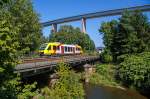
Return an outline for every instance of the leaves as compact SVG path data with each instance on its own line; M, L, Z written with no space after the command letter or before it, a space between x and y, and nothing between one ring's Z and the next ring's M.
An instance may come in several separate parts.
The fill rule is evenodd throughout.
M63 63L61 63L57 69L57 72L56 73L58 74L59 78L58 80L53 87L50 88L46 87L43 89L42 88L42 92L41 94L47 99L51 98L54 99L84 99L84 91L82 83L78 81L81 79L81 76L73 71L68 69L71 69L68 67L69 66Z
M42 40L41 25L40 26L38 15L34 12L32 4L30 0L11 0L11 4L9 5L7 6L9 6L9 10L11 14L14 18L14 26L20 27L19 28L18 34L19 32L18 38L20 47L20 51L26 48L27 46L30 50L28 51L33 51L38 48L41 43Z
M124 11L124 12L119 20L120 21L115 21L115 20L108 22L103 23L99 31L103 34L104 43L106 47L106 49L110 51L112 53L109 53L113 56L113 60L116 62L120 62L120 61L119 57L126 54L140 53L144 51L149 51L150 47L150 24L148 21L146 16L144 15L139 11L132 12L126 11Z
M17 99L17 95L27 98L33 96L34 93L32 89L35 88L35 84L31 85L26 85L25 88L21 86L20 77L17 76L14 72L14 67L17 65L18 61L18 52L23 50L24 49L28 48L26 47L32 48L28 45L26 45L26 43L31 44L32 42L32 36L36 35L40 36L39 30L40 32L40 27L38 22L38 18L34 12L32 8L32 5L30 1L26 0L9 0L9 2L4 2L7 3L2 6L0 4L1 9L0 7L0 79L0 98L3 99ZM24 35L24 38L21 38L20 35ZM28 37L28 34L33 35ZM34 19L34 22L31 21ZM24 42L21 41L24 40Z
M149 74L150 70L150 52L146 52L136 55L130 55L126 57L125 56L124 62L122 62L119 66L119 70L118 70L120 78L122 78L120 79L126 83L126 84L136 86L134 87L141 89L139 88L150 87L150 82L148 82L150 78Z
M95 49L95 45L94 43L87 34L82 33L79 28L73 28L72 26L64 25L63 27L62 25L57 33L51 33L49 39L49 41L54 42L59 42L67 44L77 44L81 46L84 50L93 50Z

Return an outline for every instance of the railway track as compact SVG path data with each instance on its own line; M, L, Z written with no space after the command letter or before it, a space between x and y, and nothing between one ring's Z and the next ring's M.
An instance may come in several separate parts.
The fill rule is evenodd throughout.
M49 61L59 61L64 59L68 59L75 58L85 57L85 55L75 55L69 56L71 55L67 56L48 56L33 58L26 58L21 60L21 64L30 63L40 62Z

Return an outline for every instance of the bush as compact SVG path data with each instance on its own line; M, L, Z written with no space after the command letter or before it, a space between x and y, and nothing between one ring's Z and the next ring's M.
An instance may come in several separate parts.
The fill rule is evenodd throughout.
M109 63L112 62L112 58L113 59L111 55L108 50L104 50L106 51L102 52L101 57L101 61L105 63Z
M41 95L38 96L41 97L45 97L42 99L84 99L84 91L83 84L80 82L81 76L82 75L78 74L71 70L68 70L71 68L68 68L68 65L62 64L60 64L56 73L58 74L59 78L59 80L50 88L47 87L43 89L42 88Z
M113 66L115 65L109 64L102 64L100 65L96 65L96 72L92 74L92 76L90 78L90 83L93 84L101 85L108 86L115 86L119 85L115 82L114 75L114 71Z
M118 69L119 76L124 83L130 86L133 86L138 89L145 89L147 86L147 88L150 87L150 52L146 52L136 55L131 55L127 56L124 60L124 62L122 62L119 66L119 71Z

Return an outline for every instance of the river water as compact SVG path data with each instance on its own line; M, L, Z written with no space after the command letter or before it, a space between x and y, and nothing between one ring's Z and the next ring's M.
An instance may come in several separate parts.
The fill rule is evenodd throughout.
M86 84L85 87L86 94L86 98L84 99L148 99L137 92L132 90L127 89L123 89L112 87L104 86L92 85Z

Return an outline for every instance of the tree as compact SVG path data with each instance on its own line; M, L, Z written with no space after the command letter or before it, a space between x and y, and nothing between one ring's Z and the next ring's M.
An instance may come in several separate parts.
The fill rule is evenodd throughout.
M38 48L41 42L42 37L41 30L41 25L40 25L38 16L33 9L33 8L32 4L30 0L12 0L10 1L12 2L7 5L8 9L8 10L14 18L14 25L15 27L19 27L19 32L17 33L19 33L18 37L19 45L20 46L18 50L23 50L27 48L29 48L29 51L33 51Z
M20 33L21 27L18 25L16 25L16 18L18 17L14 17L14 16L10 10L10 2L6 2L5 4L1 5L0 6L1 10L0 8L0 79L0 98L3 99L17 99L17 97L29 98L33 96L35 92L30 91L34 88L35 88L35 84L31 85L32 86L28 85L22 86L20 81L20 77L15 74L14 72L14 68L18 63L18 55L17 57L18 50L20 47L20 43L18 38ZM31 92L28 92L29 91Z
M101 54L101 57L103 62L108 61L106 58L106 56L109 57L107 56L111 57L115 55L111 55L114 54L112 52L113 48L112 47L114 36L116 34L117 30L116 28L118 27L118 21L114 20L113 20L109 22L103 22L100 29L99 28L99 32L103 35L103 42L105 46L104 52Z
M139 46L138 44L139 47L138 52L141 52L145 50L145 51L149 51L150 49L150 22L148 20L147 16L143 15L140 11L137 11L132 13L132 18L131 16L132 19L131 24L134 28L134 29L137 33L137 37L139 40Z
M74 28L70 25L71 26L65 25L63 27L62 25L57 33L51 33L49 37L49 41L54 42L59 42L69 44L77 44L81 46L83 46L81 47L85 50L94 50L95 48L94 42L92 41L88 35L89 34L85 34L81 32L79 28Z
M9 2L9 0L1 0L0 3L0 5L3 5Z
M103 41L104 45L108 48L106 49L111 49L111 46L113 42L113 36L116 32L116 28L118 25L118 21L114 20L113 20L109 22L103 22L100 29L99 28L99 32L103 35Z
M19 46L18 47L17 35L18 29L16 26L14 29L13 24L11 24L13 18L9 12L3 9L4 10L0 10L0 79L0 97L3 99L8 99L12 98L15 99L17 98L17 89L15 88L18 83L17 84L17 79L15 74L13 72L14 68L17 63L16 58L18 57L16 56L17 50L16 50Z
M117 61L117 57L119 59L125 57L123 56L127 54L140 53L144 51L148 51L149 50L150 34L149 29L150 31L150 25L148 21L146 16L144 16L141 12L137 11L133 12L125 11L119 20L119 22L114 21L103 23L100 29L100 31L104 36L104 43L106 47L106 49L110 50L110 51L113 56L113 60L116 61Z

